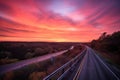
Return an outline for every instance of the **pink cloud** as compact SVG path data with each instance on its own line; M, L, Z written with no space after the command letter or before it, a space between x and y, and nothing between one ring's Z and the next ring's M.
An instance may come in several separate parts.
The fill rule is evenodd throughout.
M93 39L97 39L101 34L102 32L106 32L111 33L115 31L120 30L119 26L119 24L118 20L120 20L119 15L119 7L116 2L112 3L111 3L108 1L103 1L103 0L98 3L97 0L94 0L96 1L92 3L91 0L74 0L77 2L62 0L57 2L56 0L11 0L3 1L4 0L0 1L0 11L1 9L0 16L0 34L1 32L0 39L2 41L18 41L16 40L25 41L56 41L79 42L86 41L84 42L90 41ZM53 10L58 8L57 7L68 11L64 14L63 13L65 12L56 12ZM53 5L56 7L53 9L49 8ZM70 10L68 9L65 8L72 8L70 7L74 8ZM108 6L107 4L106 6L106 2L109 2ZM56 5L59 4L60 6ZM61 2L61 4L58 3ZM78 4L81 3L81 5ZM59 7L62 6L64 7Z

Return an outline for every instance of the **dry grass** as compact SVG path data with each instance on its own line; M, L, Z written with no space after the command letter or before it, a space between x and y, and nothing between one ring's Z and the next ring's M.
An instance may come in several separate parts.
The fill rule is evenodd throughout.
M3 79L0 80L13 80L11 79L18 80L42 80L43 78L51 73L64 64L73 58L81 52L83 48L79 46L77 46L72 50L70 50L62 55L58 56L54 58L54 62L51 61L51 59L49 59L45 61L37 63L32 64L28 66L26 66L21 69L17 70L13 72L14 74L13 76L11 72L11 74L10 73L7 73L4 75ZM7 75L9 74L11 75ZM8 78L10 79L7 79Z
M40 79L44 78L45 74L46 76L45 72L34 72L30 74L28 78L28 80L42 80Z
M6 59L0 59L0 65L8 64L18 62L16 61L20 61L17 59L10 59L4 58Z
M100 55L106 59L109 63L116 65L117 68L117 66L120 67L120 63L119 59L120 61L120 56L115 54L107 53L103 52L99 52L95 51L98 53L100 53Z
M13 80L14 74L14 73L15 72L12 71L8 72L4 75L3 80Z

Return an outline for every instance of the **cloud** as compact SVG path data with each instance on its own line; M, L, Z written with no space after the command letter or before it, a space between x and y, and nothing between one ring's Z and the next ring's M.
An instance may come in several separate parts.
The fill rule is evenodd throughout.
M115 31L120 30L119 26L120 24L119 22L120 18L120 5L119 7L120 1L118 0L16 0L6 0L8 1L1 0L0 3L0 29L0 40L18 40L27 41L27 40L36 41L79 41L77 42L84 41L90 41L90 40L98 38L99 36L102 32L106 32L111 33Z

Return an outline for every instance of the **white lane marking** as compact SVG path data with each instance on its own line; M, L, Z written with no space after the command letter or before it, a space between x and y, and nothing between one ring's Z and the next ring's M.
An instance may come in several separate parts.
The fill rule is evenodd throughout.
M83 59L82 60L82 61L73 79L74 80L78 80L83 67L83 65L85 62L85 60L88 54L85 54ZM86 52L87 52L87 51L86 50Z
M102 61L96 53L95 55L95 52L91 49L92 52L94 52L95 56L99 59L104 66L115 76L117 80L120 80L119 77L117 77L115 73Z

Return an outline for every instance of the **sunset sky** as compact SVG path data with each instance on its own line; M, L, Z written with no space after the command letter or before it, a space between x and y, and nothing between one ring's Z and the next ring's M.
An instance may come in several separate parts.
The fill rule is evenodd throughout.
M102 34L100 33L106 32L109 34L120 30L120 0L0 0L0 41L38 41L57 42L87 42L97 38Z

